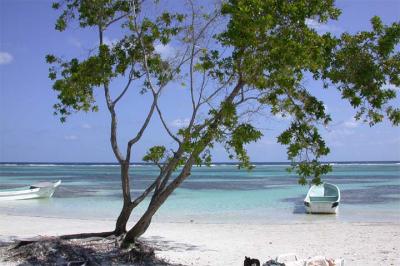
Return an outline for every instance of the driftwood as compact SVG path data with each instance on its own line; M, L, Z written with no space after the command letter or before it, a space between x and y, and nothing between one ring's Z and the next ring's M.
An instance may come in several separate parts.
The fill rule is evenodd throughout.
M111 236L115 236L113 231L109 231L105 232L85 233L63 235L56 237L59 239L63 240L84 239L87 241L94 240L100 240ZM24 240L20 240L16 241L16 242L12 248L13 249L17 249L20 247L40 241L44 241L45 237L35 237L37 238L33 238Z
M112 236L114 235L114 231L109 231L105 232L89 233L81 233L77 234L63 235L58 238L65 240L78 239L85 239L93 237L98 237L102 238Z

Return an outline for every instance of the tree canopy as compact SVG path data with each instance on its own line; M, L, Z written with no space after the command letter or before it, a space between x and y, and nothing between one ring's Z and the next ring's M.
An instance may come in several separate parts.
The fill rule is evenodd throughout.
M72 23L77 22L81 28L88 28L98 32L98 45L88 57L82 59L74 58L65 60L50 54L45 59L51 64L49 76L54 82L53 89L57 92L58 100L54 107L62 122L75 111L94 111L98 109L93 90L103 88L111 118L111 144L114 152L123 169L129 166L132 145L139 141L155 112L163 125L166 133L175 143L171 148L161 144L149 149L142 160L156 164L161 170L154 182L138 199L131 202L129 180L129 175L122 179L125 203L129 208L133 208L153 190L152 200L146 212L150 217L137 222L145 224L166 199L190 174L191 167L195 164L211 164L213 146L219 142L225 147L231 158L240 162L240 167L252 168L251 162L245 146L262 138L262 133L254 121L244 119L246 111L255 113L261 109L268 110L272 115L282 114L291 118L290 126L280 134L276 141L287 147L287 155L299 177L299 183L320 183L323 175L330 171L330 165L320 163L320 159L330 151L318 130L332 121L323 102L313 95L304 81L307 76L322 82L321 90L335 90L355 108L355 117L373 125L380 122L386 117L395 125L400 124L400 109L391 102L397 97L395 87L400 87L400 55L398 48L400 37L400 24L384 25L378 16L371 19L372 29L354 34L344 33L339 37L329 33L321 34L309 25L310 20L323 24L339 18L340 12L332 0L325 1L309 0L284 1L268 0L233 0L218 2L212 8L194 0L180 1L182 5L178 9L165 4L169 1L113 0L63 0L52 5L61 12L55 26L56 30L63 31ZM127 151L124 156L117 141L117 115L114 107L129 89L143 93L151 93L153 100L145 117L143 125L127 144ZM161 92L166 86L176 86L180 83L183 88L182 93L190 95L192 111L189 123L176 132L170 129L165 121L159 103L162 99ZM104 34L111 27L118 27L122 37L113 44L104 43ZM156 48L159 44L179 47L177 54L170 58L163 58ZM110 87L114 79L125 79L126 85L121 88L117 97L111 100ZM150 14L141 9L151 10L155 5L159 8ZM177 177L172 177L172 173L177 170Z

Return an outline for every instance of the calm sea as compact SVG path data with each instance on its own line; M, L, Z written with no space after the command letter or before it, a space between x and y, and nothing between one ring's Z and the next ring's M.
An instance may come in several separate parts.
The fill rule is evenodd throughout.
M283 163L258 163L253 171L239 170L232 164L216 164L209 167L194 167L192 174L183 184L167 201L154 218L158 222L186 222L190 221L208 223L269 223L316 222L328 220L337 220L357 222L400 222L400 162L335 162L332 171L324 180L338 185L341 190L342 199L338 215L307 215L302 204L309 187L298 185L296 174L289 174L285 169L289 166ZM119 168L116 164L81 164L24 163L19 164L9 163L0 163L0 189L10 188L28 185L36 182L62 180L62 184L51 199L29 200L5 202L0 202L0 213L5 214L94 219L115 219L121 207L121 200ZM131 170L133 195L137 195L157 176L157 169L149 165L133 164ZM147 206L148 200L133 213L136 218Z

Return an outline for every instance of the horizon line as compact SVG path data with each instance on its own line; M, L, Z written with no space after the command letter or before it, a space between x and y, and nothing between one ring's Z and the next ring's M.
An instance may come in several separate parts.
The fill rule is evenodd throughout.
M0 161L0 164L50 164L48 163L55 164L119 164L119 162L71 162L73 161L67 162L42 161L35 161L37 162L29 161ZM383 162L390 163L400 163L400 160L342 160L333 160L331 161L319 161L322 163L385 163ZM250 162L255 164L268 163L291 164L293 162L289 161L254 161ZM236 161L235 162L229 161L218 161L210 163L213 164L237 164L240 162ZM130 162L130 164L143 164L152 165L155 163L143 162Z

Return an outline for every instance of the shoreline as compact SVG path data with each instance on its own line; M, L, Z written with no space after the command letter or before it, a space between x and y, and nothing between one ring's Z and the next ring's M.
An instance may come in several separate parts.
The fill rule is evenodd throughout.
M344 258L347 265L400 265L400 248L398 244L400 240L400 222L367 222L317 221L313 222L270 224L227 224L187 222L154 222L143 236L144 240L150 243L155 249L156 256L172 263L179 263L185 265L241 265L245 256L256 258L263 262L280 254L297 253L301 259L319 255L336 258ZM52 236L75 233L109 231L114 227L114 220L102 220L10 215L0 214L0 241L4 242L38 236Z
M245 223L238 221L220 222L199 220L177 221L159 221L159 217L158 219L152 222L152 224L191 224L214 225L257 225L261 226L274 225L287 225L318 224L326 224L324 223L333 224L338 223L349 224L353 224L388 225L400 225L400 220L369 221L335 220L313 220L315 221L307 220L309 221L299 219L290 221L288 220L281 221L275 220L270 220L263 222L256 221L256 222ZM38 218L49 219L64 220L83 221L81 222L90 221L96 221L96 223L100 222L109 223L113 225L115 224L116 217L108 218L101 218L97 217L83 218L61 216L39 215L10 214L0 214L0 219L7 217L15 217L13 218L21 217ZM323 214L319 215L314 213L315 216L335 216L328 214ZM0 237L1 235L1 227L0 229Z

